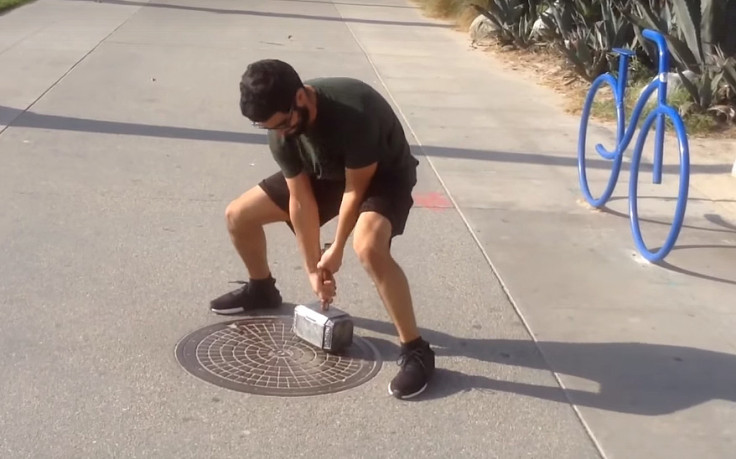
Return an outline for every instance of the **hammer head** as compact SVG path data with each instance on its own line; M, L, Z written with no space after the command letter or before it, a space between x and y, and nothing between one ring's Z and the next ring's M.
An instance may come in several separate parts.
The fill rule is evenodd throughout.
M354 326L351 317L345 312L335 307L331 307L327 310L322 310L320 303L305 305L297 305L294 310L293 330L296 335L303 340L327 352L336 354L341 352L352 344L353 330Z

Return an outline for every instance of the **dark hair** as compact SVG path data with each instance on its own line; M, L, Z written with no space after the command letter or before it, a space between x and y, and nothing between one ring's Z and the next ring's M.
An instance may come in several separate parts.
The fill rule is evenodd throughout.
M298 90L303 87L303 83L294 68L285 62L274 59L264 59L249 64L241 79L240 86L240 107L242 115L254 122L262 122L268 119L276 112L288 112L291 108Z

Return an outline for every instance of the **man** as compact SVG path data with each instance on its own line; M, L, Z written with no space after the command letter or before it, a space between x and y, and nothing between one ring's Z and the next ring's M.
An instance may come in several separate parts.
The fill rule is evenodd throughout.
M270 150L281 170L260 183L229 204L226 210L226 219L231 239L249 273L249 282L241 288L213 300L210 307L215 313L226 314L280 306L281 297L268 266L264 225L275 222L286 222L294 232L312 289L326 308L337 291L333 275L339 271L349 234L353 233L353 247L361 263L372 279L397 330L401 346L400 370L389 385L389 393L399 398L413 397L425 390L434 370L434 353L417 329L409 287L405 275L390 253L391 239L402 233L413 201L411 194L416 181L417 160L412 155L400 123L390 106L380 94L363 82L348 78L323 78L302 82L296 71L287 63L270 59L250 63L242 77L240 107L242 114L256 126L268 130ZM320 246L320 227L337 215L338 219L335 237L330 247L323 253Z

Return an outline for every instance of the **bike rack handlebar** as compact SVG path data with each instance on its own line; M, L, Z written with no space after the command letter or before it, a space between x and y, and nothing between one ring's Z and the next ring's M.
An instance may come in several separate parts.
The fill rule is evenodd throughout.
M667 44L664 35L656 31L649 29L642 30L642 35L647 39L656 43L658 50L659 61L658 65L659 69L659 74L661 75L669 71L669 56Z

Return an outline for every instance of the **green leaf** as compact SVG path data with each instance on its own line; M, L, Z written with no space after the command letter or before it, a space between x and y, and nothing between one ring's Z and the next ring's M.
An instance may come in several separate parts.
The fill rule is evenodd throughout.
M703 79L701 85L699 89L700 104L702 108L706 108L710 107L713 97L713 92L711 89L711 76L710 72L705 72L702 77Z
M711 56L714 52L713 47L716 43L719 37L724 36L719 34L725 31L725 7L727 2L722 0L701 0L700 5L701 21L700 25L702 49L704 56Z
M632 13L630 9L626 9L622 10L622 13L633 26L635 38L633 45L641 47L653 62L657 61L656 51L653 51L647 40L643 37L642 32L643 29L651 29L663 32L658 26L655 19L647 8L641 4L637 4L638 13Z
M665 20L664 24L666 28L665 32L669 34L673 30L674 26L673 22L674 16L672 13L670 6L670 2L666 1L662 13Z
M566 7L562 6L551 6L553 17L554 15L557 25L558 29L563 37L567 38L572 31L573 27L573 23L572 18L568 11Z
M611 47L624 47L628 46L633 47L631 42L634 34L632 33L633 29L632 25L627 23L619 27L618 28L616 33Z
M643 27L666 32L668 31L662 29L660 19L650 8L646 3L640 1L636 3L636 4L639 15L638 17L643 20L646 25Z
M698 88L677 68L677 72L681 79L683 85L690 95L692 99L696 104L700 105L700 101Z
M578 54L581 60L586 66L590 66L593 62L593 58L587 45L584 40L580 40L577 45L578 49Z
M723 71L717 70L712 70L713 76L710 86L710 90L713 95L713 99L712 103L715 102L720 102L721 98L722 87L724 87L723 83Z
M488 10L483 9L477 5L472 5L477 11L492 22L497 28L501 29L503 28L499 14L497 10L492 8L498 8L494 4L490 4Z
M541 16L543 22L547 28L548 32L547 32L550 36L552 41L558 40L562 39L562 35L561 35L556 22L553 17L548 16L546 13Z
M723 78L728 84L731 88L734 94L736 94L736 65L730 65L727 63L722 67L723 73Z
M682 69L688 69L697 72L701 72L701 65L702 61L696 58L691 51L687 44L677 38L670 35L665 35L665 38L668 45L668 48L676 66Z
M594 49L599 50L603 50L608 46L608 41L606 37L601 30L601 26L597 23L594 28L595 36L595 42L597 46L594 46Z
M568 48L561 44L557 46L568 58L575 67L577 73L587 79L588 79L586 69L580 60L578 56L576 51Z
M690 49L691 53L696 56L699 62L703 62L703 52L701 42L701 29L700 31L701 22L700 1L694 0L672 0L679 33L684 36L686 44Z

